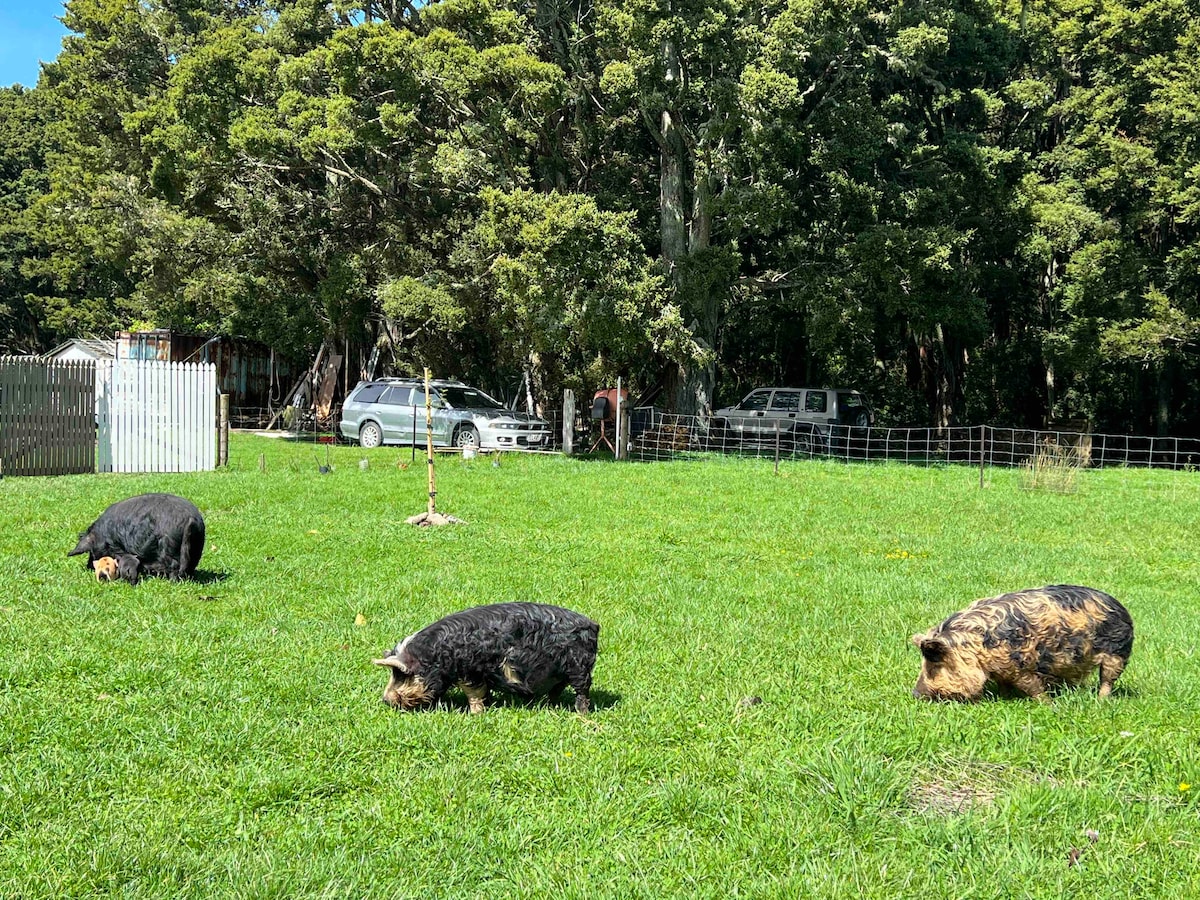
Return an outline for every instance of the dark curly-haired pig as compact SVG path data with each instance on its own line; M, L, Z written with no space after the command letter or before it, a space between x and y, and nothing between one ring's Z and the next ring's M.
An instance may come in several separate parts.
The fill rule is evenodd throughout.
M1070 585L1056 585L977 600L926 633L914 635L911 640L922 652L922 669L913 693L915 697L936 700L974 701L980 697L988 680L1018 690L1031 697L1043 699L1048 688L1082 682L1094 669L1099 668L1099 696L1107 696L1126 665L1133 647L1133 623L1127 610L1114 597L1092 588Z
M197 506L182 497L165 493L149 493L132 497L110 505L80 537L78 543L68 556L86 554L89 567L104 559L103 570L111 581L113 562L118 577L135 585L142 576L166 577L175 580L192 577L201 558L205 540L205 523Z
M408 710L437 704L452 686L460 686L468 699L471 713L482 712L491 688L526 697L546 695L555 700L567 684L574 689L576 710L583 715L588 712L592 673L597 655L599 624L580 614L557 606L522 602L510 602L472 608L447 616L406 638L375 664L389 668L390 678L382 698L393 707Z

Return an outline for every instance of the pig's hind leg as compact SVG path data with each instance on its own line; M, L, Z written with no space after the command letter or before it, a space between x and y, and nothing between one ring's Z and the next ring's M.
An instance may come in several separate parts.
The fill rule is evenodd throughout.
M193 521L189 521L184 529L180 546L177 573L173 580L193 578L203 552L205 535L203 523Z
M1127 660L1112 654L1099 654L1095 657L1099 667L1099 686L1098 695L1105 698L1111 694L1114 684L1121 674L1126 664Z
M590 669L585 672L576 672L568 675L567 680L575 692L575 707L577 714L586 715L590 709L590 693L592 674Z

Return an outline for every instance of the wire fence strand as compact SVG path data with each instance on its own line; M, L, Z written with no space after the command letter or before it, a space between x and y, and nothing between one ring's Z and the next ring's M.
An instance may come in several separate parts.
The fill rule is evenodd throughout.
M767 458L891 462L922 466L954 464L1011 467L1030 466L1049 460L1062 467L1088 468L1125 467L1183 470L1200 469L1200 439L1090 433L1077 431L1020 429L989 426L960 426L941 429L865 427L770 422L753 431L714 427L704 418L663 413L649 408L633 411L631 458L646 461L661 461L714 453Z

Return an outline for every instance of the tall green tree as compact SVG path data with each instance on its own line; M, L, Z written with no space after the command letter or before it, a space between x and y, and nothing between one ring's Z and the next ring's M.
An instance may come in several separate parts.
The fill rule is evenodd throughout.
M1064 14L1034 8L1024 17L1024 33L1039 77L1017 82L1040 122L1028 192L1034 214L1025 256L1040 269L1037 289L1049 311L1044 337L1048 403L1058 412L1082 414L1124 428L1168 430L1176 391L1196 380L1196 337L1200 323L1196 203L1200 148L1194 126L1199 94L1195 62L1198 38L1195 3L1167 0L1151 3L1080 4Z
M1197 428L1198 208L1196 0L1048 4L937 0L916 5L820 0L632 0L436 0L430 3L221 0L69 0L65 20L74 33L36 91L0 95L5 130L0 136L0 277L9 347L30 349L56 336L140 323L259 337L303 359L329 341L357 365L376 355L402 370L434 364L490 384L527 376L546 395L624 374L683 412L702 411L759 383L836 383L868 388L887 416L945 426L971 418L1034 426L1061 416L1088 416L1108 428Z
M17 86L0 90L0 354L38 353L55 334L38 301L42 286L28 274L26 266L35 251L29 216L31 206L47 187L44 93Z

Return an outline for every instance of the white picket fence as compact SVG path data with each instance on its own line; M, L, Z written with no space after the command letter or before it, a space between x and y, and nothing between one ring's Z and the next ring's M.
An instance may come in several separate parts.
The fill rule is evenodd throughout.
M97 365L97 472L184 472L214 470L216 465L217 372L214 364L173 363L148 360L119 360Z

